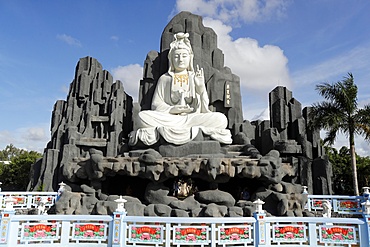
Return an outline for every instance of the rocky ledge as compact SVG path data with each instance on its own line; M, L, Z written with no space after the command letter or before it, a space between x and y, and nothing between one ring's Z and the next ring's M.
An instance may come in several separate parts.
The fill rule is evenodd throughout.
M136 157L128 157L106 158L97 150L91 149L84 158L75 159L63 172L67 179L72 182L63 193L53 209L58 214L112 214L118 205L114 200L121 195L128 201L125 205L128 215L137 216L222 217L251 216L254 209L253 201L258 198L267 202L264 209L270 214L275 215L302 216L307 197L302 194L303 186L287 181L296 174L297 168L288 163L283 162L278 151L273 150L263 157L257 153L251 153L253 150L249 144L241 147L241 149L251 151L247 155L228 157L229 155L210 156L204 155L196 155L181 158L169 157L162 157L159 152L151 149L142 152ZM242 193L247 187L249 196L243 199ZM180 192L178 186L182 186L184 191ZM86 181L91 181L90 186L86 185ZM111 194L107 194L108 190Z

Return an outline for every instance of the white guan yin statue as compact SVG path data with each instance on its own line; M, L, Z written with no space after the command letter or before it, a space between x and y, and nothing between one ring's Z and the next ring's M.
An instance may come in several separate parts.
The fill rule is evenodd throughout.
M146 145L150 146L156 143L162 136L168 143L172 143L177 145L184 144L192 140L197 136L199 131L213 139L225 144L231 144L232 140L230 130L226 129L228 121L225 115L219 112L213 112L208 109L209 100L205 84L203 69L197 65L196 70L194 70L193 61L194 56L189 38L189 34L185 33L178 33L174 35L175 40L170 45L170 50L168 55L169 63L169 70L159 78L152 100L151 109L139 112L137 122L138 129L130 134L130 144L135 145L139 139Z

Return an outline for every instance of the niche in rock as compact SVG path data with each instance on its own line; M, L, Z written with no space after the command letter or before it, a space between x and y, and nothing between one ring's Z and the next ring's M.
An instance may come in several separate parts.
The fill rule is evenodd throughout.
M145 198L143 198L147 185L150 181L149 180L138 177L132 177L124 175L118 175L118 174L114 176L109 176L106 180L102 182L102 191L104 194L111 195L123 195L135 197L141 200L141 201Z
M252 195L261 187L265 187L265 186L261 180L235 177L230 179L227 183L222 183L218 184L218 189L229 193L234 197L236 201L241 200L250 200Z

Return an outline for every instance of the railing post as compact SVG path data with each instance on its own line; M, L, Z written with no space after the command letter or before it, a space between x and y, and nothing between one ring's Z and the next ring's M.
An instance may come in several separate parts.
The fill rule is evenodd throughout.
M309 186L302 186L303 190L302 194L308 194L308 189L307 191L308 187Z
M370 187L362 187L363 191L363 195L366 196L364 195L369 195L370 193Z
M67 245L69 244L70 228L70 220L65 219L67 220L61 220L61 234L60 232L61 240L60 238L61 242L60 244L63 246L63 245Z
M308 196L308 186L302 186L303 188L302 194L305 195L305 196L307 200L305 206L304 204L304 209L308 209L306 210L311 211L310 207L310 203L309 199L310 200Z
M360 229L359 231L360 233L360 246L370 246L370 201L368 200L364 201L366 202L361 203L361 204L363 208L363 216L365 223L363 227L360 227L359 225Z
M0 228L0 245L5 244L5 246L14 246L17 244L18 228L18 222L12 222L11 220L15 213L13 206L16 201L17 200L12 197L6 197L5 202L6 206L2 213Z
M217 246L216 241L216 225L217 224L213 223L211 225L211 241L210 245L211 247L215 247Z
M254 217L256 220L254 228L254 240L255 246L265 246L266 244L266 235L269 234L266 230L266 222L265 218L266 214L262 208L262 204L266 203L259 199L253 202L255 204L256 208L255 212L253 213Z
M337 213L339 211L338 208L338 199L334 198L331 200L332 210L331 208L332 211Z
M173 224L169 223L164 224L166 225L165 232L165 247L170 247L171 245L171 231L172 225Z
M4 202L4 195L2 194L0 194L0 208L1 210L4 206L3 204Z
M63 182L62 182L58 184L59 186L57 193L57 195L55 199L55 202L54 203L59 200L60 197L65 190L65 188L66 184Z
M308 235L309 243L310 245L308 246L317 246L318 232L316 225L317 224L313 222L309 222L311 223L308 223Z
M27 207L26 205L27 208L32 208L32 204L34 196L32 194L28 194L27 197L27 205L26 203Z
M363 192L362 195L362 201L364 202L370 199L370 187L362 187Z
M43 196L41 197L40 198L40 202L39 200L37 208L38 210L38 215L43 215L47 214L46 204L48 203L48 198L47 196Z
M128 201L121 197L120 195L120 198L114 201L118 203L116 211L113 214L113 224L112 235L110 236L112 239L112 247L114 247L125 246L126 242L126 230L123 224L123 220L124 218L127 214L126 210L124 207L124 203Z
M305 206L305 210L306 208L310 213L312 210L312 199L308 193L307 196L307 202Z
M332 208L331 202L328 200L323 200L322 206L323 208L323 217L326 218L331 218ZM334 206L334 212L337 212L336 207L337 203L336 199L332 200L333 203L335 203Z

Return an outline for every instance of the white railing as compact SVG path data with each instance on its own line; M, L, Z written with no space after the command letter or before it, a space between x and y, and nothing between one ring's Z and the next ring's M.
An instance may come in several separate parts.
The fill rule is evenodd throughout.
M286 247L294 245L295 246L369 246L368 230L364 220L352 218L333 218L311 217L266 217L266 227L267 231L266 238L266 246L277 246Z
M205 218L141 217L123 216L125 214L115 213L113 226L114 232L113 246L154 246L158 247L181 246L209 246L213 247L220 246L224 247L231 246L279 246L283 247L300 246L359 246L364 247L369 246L369 232L367 220L353 218L349 219L339 218L307 217L268 217L263 213L257 213L252 217L230 218Z
M106 247L111 246L111 226L112 216L82 215L11 215L4 212L1 221L1 231L0 246L18 247L31 245L35 246L50 247L80 246L89 247Z
M291 217L267 217L263 211L257 210L253 217L229 217L221 218L199 217L195 218L187 217L150 217L126 216L126 212L120 208L111 216L81 215L15 215L15 211L8 211L9 206L2 213L0 229L0 246L17 247L25 246L52 247L70 247L74 246L93 247L119 247L123 246L136 247L144 247L153 246L157 247L206 246L214 247L219 246L225 247L232 246L279 246L283 247L300 246L354 246L369 247L370 225L370 209L363 210L368 213L361 218Z
M370 247L370 208L369 193L364 193L363 197L343 196L324 196L308 195L307 209L312 211L319 210L325 210L324 205L330 207L339 214L358 214L357 218L330 218L330 214L325 214L326 217L267 217L262 207L264 202L260 200L255 201L256 211L253 217L225 217L221 218L211 217L161 217L127 216L124 204L126 200L121 197L116 200L118 207L112 216L82 215L47 215L45 211L39 210L39 215L15 215L15 209L20 208L30 208L43 206L50 201L51 206L57 199L57 193L7 192L1 192L2 204L0 231L0 246L15 247L27 246L48 247L119 247L123 246L134 247L146 247L153 246L157 247L208 246L214 247L251 246L265 247L270 246L290 247L295 246L313 246ZM21 201L18 197L25 198Z
M4 209L6 204L5 200L10 197L15 199L14 202L13 207L17 209L26 209L37 208L37 207L40 203L40 202L45 200L45 208L49 208L54 205L55 202L57 198L58 194L57 192L0 192L0 210Z
M187 246L191 245L210 246L226 246L231 245L253 246L254 238L254 228L256 219L252 217L226 218L200 217L201 218L178 217L141 217L127 216L123 217L119 214L115 214L113 229L118 231L112 234L117 237L113 239L113 246L141 246L145 245L156 246Z
M363 202L367 201L368 197L360 196L347 196L325 195L308 195L308 199L306 207L308 211L312 211L315 212L319 211L323 211L325 202L329 204L332 212L345 215L351 214L356 215L360 215L363 213L362 204Z

